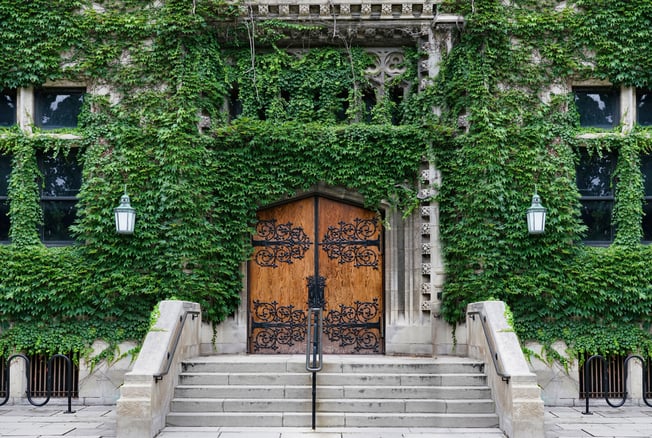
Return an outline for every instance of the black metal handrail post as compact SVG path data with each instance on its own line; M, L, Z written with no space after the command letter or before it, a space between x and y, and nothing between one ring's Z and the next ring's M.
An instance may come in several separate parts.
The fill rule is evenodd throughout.
M192 320L195 320L200 313L200 311L192 310L186 310L183 315L179 317L179 325L177 330L175 339L171 349L167 352L167 356L166 358L167 362L165 370L163 372L153 375L153 377L157 383L164 378L163 377L169 373L176 350L182 334L186 319L188 315L192 315Z
M479 315L482 327L492 360L496 372L499 377L508 384L511 377L508 373L506 373L498 363L499 362L499 358L498 354L495 350L495 348L493 336L490 337L489 330L486 325L486 316L479 311L472 311L467 313L475 321L475 315Z
M317 372L321 371L323 367L323 357L321 341L322 326L323 322L321 308L310 308L307 320L307 331L306 366L306 370L312 373L312 429L315 430L316 426L316 406L317 384Z

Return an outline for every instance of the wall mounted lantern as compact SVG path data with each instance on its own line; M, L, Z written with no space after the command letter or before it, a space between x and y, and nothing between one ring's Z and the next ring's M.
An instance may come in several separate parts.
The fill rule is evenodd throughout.
M125 185L125 191L120 201L120 205L114 209L116 232L119 234L133 234L134 230L136 213L135 209L130 206L130 199L127 193Z
M545 230L546 208L543 207L540 202L540 198L537 193L535 187L535 191L533 196L531 206L527 210L527 218L528 230L529 234L542 234Z

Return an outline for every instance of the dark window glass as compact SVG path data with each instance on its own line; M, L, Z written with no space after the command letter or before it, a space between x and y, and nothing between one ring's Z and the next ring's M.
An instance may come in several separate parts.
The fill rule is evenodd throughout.
M588 229L584 241L589 242L613 242L614 232L612 221L612 213L614 202L614 192L612 182L612 177L615 167L617 158L615 153L589 154L583 149L580 154L580 161L576 171L576 182L581 198L581 217Z
M643 209L642 230L643 228L643 241L652 242L652 155L645 155L641 157L641 170L644 181L644 194L645 198Z
M575 104L580 117L580 125L584 127L591 127L611 129L620 123L620 106L619 102L620 96L619 90L611 87L577 87L573 88Z
M9 241L9 231L10 223L8 213L9 213L8 196L8 188L11 169L11 156L0 155L0 241Z
M239 89L236 83L231 89L229 93L229 116L232 121L242 115L243 111L243 107L241 99L239 97Z
M335 118L338 122L342 122L347 120L347 112L349 107L348 92L347 90L344 90L337 95L338 102L340 102L340 106L336 112Z
M404 96L404 89L399 86L393 86L388 92L388 97L393 104L392 109L392 114L391 123L394 125L400 125L400 118L399 109L403 100Z
M366 89L363 94L362 99L365 109L365 113L364 118L367 123L370 123L372 120L372 109L377 105L377 100L376 93L374 89Z
M38 153L37 158L42 177L40 186L41 192L41 205L43 212L44 223L40 230L42 241L51 243L62 242L69 242L73 240L69 227L75 222L77 197L81 186L81 167L77 159L78 152L73 148L67 156L60 154L55 156L50 153Z
M652 90L647 89L645 90L637 90L637 100L636 104L637 110L637 123L642 126L652 126Z
M83 103L84 89L68 89L51 88L35 90L35 125L43 129L72 128L77 127L78 117Z
M4 127L8 127L16 124L16 90L10 90L4 89L0 94L0 126Z

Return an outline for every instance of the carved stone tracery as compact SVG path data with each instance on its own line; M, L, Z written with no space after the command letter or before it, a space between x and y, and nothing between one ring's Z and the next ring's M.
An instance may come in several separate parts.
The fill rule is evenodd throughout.
M394 48L371 48L367 50L374 57L374 66L369 68L365 72L369 80L378 87L383 87L392 78L405 73L406 69L403 64L405 59L404 53L402 49Z

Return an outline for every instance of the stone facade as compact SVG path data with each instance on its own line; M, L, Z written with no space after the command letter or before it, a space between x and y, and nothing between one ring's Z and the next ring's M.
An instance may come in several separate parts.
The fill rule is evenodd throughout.
M416 48L426 54L419 66L419 90L427 85L438 73L440 60L452 48L455 30L463 25L463 17L439 13L440 1L374 1L314 0L302 1L269 0L244 2L242 6L242 15L245 20L257 21L271 19L314 25L316 30L310 32L311 43L318 41L325 44L341 45L343 41L363 47L374 58L374 64L366 73L378 97L384 95L389 81L404 72L403 64L406 46ZM424 157L417 197L423 201L421 207L405 220L397 213L387 211L386 218L388 225L385 231L385 337L387 354L431 355L437 353L450 353L457 349L452 339L452 328L438 318L445 273L439 233L438 204L432 200L441 181L441 173ZM202 352L245 353L247 346L247 301L246 266L242 266L245 279L239 311L215 329L205 326L202 337ZM334 193L338 198L355 200L357 195L337 188L320 187L315 189ZM306 36L288 31L287 38L297 41ZM292 50L298 57L302 50ZM465 353L463 346L456 352Z

